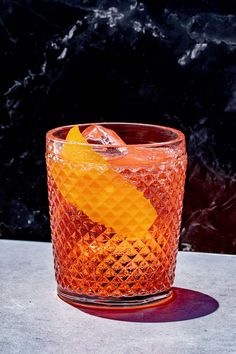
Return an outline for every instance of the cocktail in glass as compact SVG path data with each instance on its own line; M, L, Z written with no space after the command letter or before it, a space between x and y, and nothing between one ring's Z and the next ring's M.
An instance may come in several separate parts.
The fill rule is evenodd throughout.
M79 306L98 307L126 308L145 306L171 298L173 285L180 228L186 166L185 136L175 129L152 125L128 123L104 123L97 125L86 124L56 128L47 133L46 159L47 163L50 213L55 272L58 286L58 294L63 300Z

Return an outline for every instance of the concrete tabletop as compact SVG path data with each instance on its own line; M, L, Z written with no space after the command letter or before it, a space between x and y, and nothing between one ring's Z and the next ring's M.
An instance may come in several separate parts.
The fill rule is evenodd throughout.
M49 353L78 354L89 353L129 354L150 353L164 354L175 353L236 353L236 256L179 252L178 258L175 287L176 299L169 304L144 310L130 311L79 310L60 300L56 294L56 284L54 279L51 243L0 240L0 353L8 354L15 353L31 354L41 353L45 354Z

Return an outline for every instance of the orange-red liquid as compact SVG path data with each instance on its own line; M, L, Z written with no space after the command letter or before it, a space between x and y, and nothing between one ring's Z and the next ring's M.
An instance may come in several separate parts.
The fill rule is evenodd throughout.
M169 290L173 283L181 217L186 163L184 159L170 159L166 162L152 161L149 165L135 164L127 157L126 164L118 159L110 167L120 174L124 179L137 188L150 202L156 211L156 217L147 234L138 237L116 233L114 229L92 220L81 210L69 202L60 192L50 171L54 160L48 160L48 181L52 237L56 278L61 289L82 295L107 297L138 296L164 292ZM120 206L126 213L126 197L120 190L122 202ZM84 183L82 192L88 195L91 191L91 185ZM105 212L109 211L111 215L116 212L105 205L101 205ZM73 173L67 177L73 185ZM139 219L145 217L140 209Z

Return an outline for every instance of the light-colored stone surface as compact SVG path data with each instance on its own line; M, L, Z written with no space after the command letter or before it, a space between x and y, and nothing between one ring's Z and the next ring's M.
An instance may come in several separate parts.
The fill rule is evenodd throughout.
M236 256L189 253L179 253L175 286L181 288L176 290L177 298L171 304L152 309L135 311L131 314L124 313L100 312L99 316L116 317L116 320L95 316L81 311L59 300L56 295L56 284L54 279L51 249L51 244L31 242L0 240L0 353L8 354L13 353L31 354L64 353L69 354L80 353L124 354L155 353L159 354L180 353L236 353L236 307L235 303L236 277ZM216 310L218 301L219 306Z

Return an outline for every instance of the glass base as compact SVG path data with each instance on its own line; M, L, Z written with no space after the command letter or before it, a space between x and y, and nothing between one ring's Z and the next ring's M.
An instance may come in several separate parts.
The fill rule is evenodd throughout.
M79 295L69 291L65 290L58 286L57 291L59 297L64 301L74 306L79 307L86 308L109 309L135 309L152 307L160 305L165 304L173 300L174 295L171 289L165 292L133 297L96 297L83 295Z

